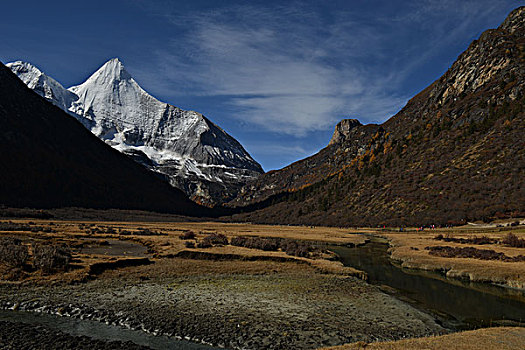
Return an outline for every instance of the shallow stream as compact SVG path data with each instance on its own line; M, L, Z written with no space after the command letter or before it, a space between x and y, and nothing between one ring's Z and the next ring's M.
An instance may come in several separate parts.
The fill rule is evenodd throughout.
M395 265L389 257L387 243L379 239L372 239L372 241L362 246L354 248L335 246L329 248L338 255L345 266L350 266L366 272L369 277L369 283L381 286L384 291L412 304L419 308L431 313L447 328L458 329L471 329L496 325L525 325L525 292L488 284L449 279L439 273L409 269L405 269Z

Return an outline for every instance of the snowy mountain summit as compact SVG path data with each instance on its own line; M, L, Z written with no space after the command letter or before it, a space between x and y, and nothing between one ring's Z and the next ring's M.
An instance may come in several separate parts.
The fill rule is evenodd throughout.
M141 88L126 70L117 57L107 62L82 84L66 89L55 80L47 76L31 64L18 61L6 65L29 87L76 118L97 136L116 149L131 156L137 161L154 170L167 176L172 185L181 189L194 199L202 203L215 204L229 199L247 181L255 178L263 172L261 167L236 140L201 114L193 111L186 111L156 99Z

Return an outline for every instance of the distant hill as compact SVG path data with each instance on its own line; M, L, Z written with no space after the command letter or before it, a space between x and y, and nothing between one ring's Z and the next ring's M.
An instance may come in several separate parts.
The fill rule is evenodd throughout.
M12 71L0 63L0 205L19 207L23 206L40 208L67 207L138 209L190 215L206 215L209 211L189 200L183 192L172 187L157 174L150 172L127 156L113 149L91 133L78 121L28 88Z
M473 220L525 215L525 7L520 7L512 12L499 28L484 32L479 39L475 40L444 75L409 101L401 111L381 125L362 125L356 120L344 120L338 124L329 145L318 153L277 171L269 172L244 187L241 194L229 205L242 208L247 213L236 215L233 219L267 223L342 225L414 225L460 223Z

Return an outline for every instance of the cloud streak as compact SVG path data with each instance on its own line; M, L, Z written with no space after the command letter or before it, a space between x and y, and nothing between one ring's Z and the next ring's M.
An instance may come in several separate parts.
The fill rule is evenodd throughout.
M209 96L224 96L225 104L235 111L234 116L269 131L303 136L310 132L332 128L337 121L350 113L360 113L364 105L381 98L362 118L365 122L380 118L400 107L404 98L393 95L381 94L385 77L374 77L353 66L350 62L343 62L340 56L363 57L367 54L360 48L374 40L374 33L356 23L346 21L326 24L308 9L296 7L292 10L287 7L267 9L245 6L234 10L230 9L200 16L186 18L170 17L174 24L191 28L184 37L173 41L165 48L156 52L163 76L170 87L177 86L186 94Z
M339 120L346 117L359 118L363 123L382 122L400 110L407 100L439 76L482 28L486 29L492 18L506 15L508 6L497 0L466 0L459 3L451 0L425 0L418 2L380 2L367 6L348 2L341 8L331 2L321 3L310 1L289 3L285 5L234 6L230 4L211 10L196 12L180 11L169 7L169 2L160 2L155 13L164 21L170 23L176 35L161 48L153 49L154 63L137 75L155 93L171 97L213 100L214 107L208 109L220 115L219 124L241 122L243 130L282 135L277 141L280 148L257 147L257 152L266 155L273 151L279 158L287 144L299 156L306 155L309 141L314 133L328 135ZM295 149L290 136L304 147ZM148 0L143 6L152 6Z

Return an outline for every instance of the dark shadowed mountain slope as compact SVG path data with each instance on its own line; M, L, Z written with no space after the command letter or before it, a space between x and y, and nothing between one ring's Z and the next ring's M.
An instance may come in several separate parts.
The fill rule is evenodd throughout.
M41 208L73 206L95 208L141 209L192 215L208 214L208 210L197 205L188 199L181 191L174 188L150 171L104 143L87 130L76 120L32 91L5 66L0 63L0 204L10 206L25 206Z
M281 170L267 173L245 187L241 196L231 203L235 206L252 205L245 208L265 208L246 214L239 215L234 219L274 223L348 225L412 225L458 223L470 220L525 215L525 6L513 11L499 28L484 32L478 40L474 41L443 76L409 101L400 112L381 125L361 125L354 120L343 120L337 127L330 144L316 155L295 163Z

